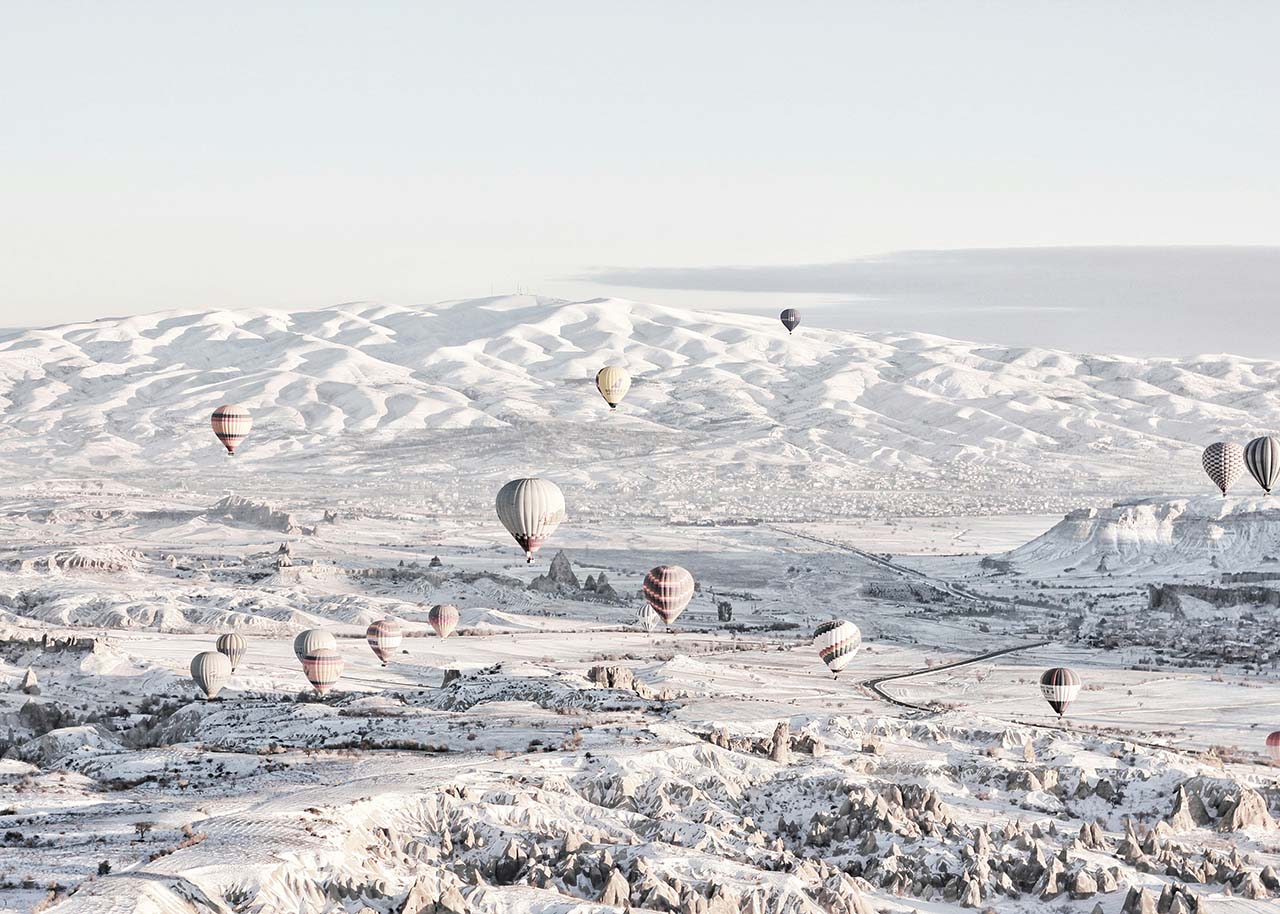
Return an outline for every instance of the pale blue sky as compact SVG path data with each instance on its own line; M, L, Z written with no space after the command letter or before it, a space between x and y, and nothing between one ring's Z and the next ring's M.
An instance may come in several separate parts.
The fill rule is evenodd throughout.
M421 302L523 288L554 295L624 294L678 304L770 309L792 289L705 288L721 267L821 266L902 250L1077 245L1280 245L1280 120L1274 116L1280 7L1270 3L595 3L11 3L0 6L0 324L34 324L172 307L313 306L355 299ZM831 325L864 326L854 286L813 300ZM999 340L1008 321L978 316L969 335ZM676 268L713 268L687 290L669 287ZM886 317L918 325L920 314L891 298ZM1101 335L1096 348L1135 348L1142 341Z

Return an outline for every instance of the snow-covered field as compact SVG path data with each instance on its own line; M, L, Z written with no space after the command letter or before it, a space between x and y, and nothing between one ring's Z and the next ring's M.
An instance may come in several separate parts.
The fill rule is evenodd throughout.
M1204 441L1258 435L1280 423L1277 364L1227 357L1153 361L999 348L912 334L786 333L772 321L614 301L567 303L513 296L414 309L360 304L301 314L172 313L8 334L0 339L4 490L0 495L0 710L8 727L0 770L0 911L181 912L757 912L1141 910L1268 911L1280 895L1280 779L1262 744L1280 720L1271 563L1280 557L1280 527L1266 498L1213 496L1197 465ZM493 515L493 494L509 477L544 474L564 488L570 517L530 566ZM689 568L700 588L671 633L636 627L644 573L662 562ZM293 635L316 626L336 634L346 671L324 700L313 695L292 650ZM225 631L247 638L248 654L217 701L202 700L186 670ZM864 642L848 671L833 679L809 644L814 626L833 617L857 622ZM237 457L228 460L208 428L208 412L224 401L248 405L256 425ZM1085 688L1061 723L1039 696L1039 672L1059 664L1079 672ZM611 415L590 382L604 361L626 363L637 382ZM363 641L366 625L385 616L401 620L408 636L384 668ZM426 623L430 605L458 605L459 633L442 641Z

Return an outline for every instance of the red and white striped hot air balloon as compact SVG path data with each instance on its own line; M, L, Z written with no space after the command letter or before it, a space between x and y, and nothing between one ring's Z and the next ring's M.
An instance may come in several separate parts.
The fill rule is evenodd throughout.
M428 615L428 622L440 638L446 638L454 632L459 621L459 612L456 606L449 604L439 604L432 607Z
M1266 743L1266 748L1271 759L1280 764L1280 731L1274 731L1267 736Z
M244 407L232 404L225 404L216 408L211 417L211 425L215 434L227 450L229 455L234 456L237 447L248 434L252 426L252 418L248 410Z
M403 633L401 626L397 621L388 618L371 623L368 627L366 633L367 642L374 653L384 666L388 664L388 659L402 643Z
M695 583L691 574L681 566L662 565L654 568L646 575L643 584L643 591L647 603L667 626L671 626L689 604L695 589Z
M303 657L302 664L306 677L317 693L324 695L333 687L341 676L345 667L345 659L333 649L321 648Z

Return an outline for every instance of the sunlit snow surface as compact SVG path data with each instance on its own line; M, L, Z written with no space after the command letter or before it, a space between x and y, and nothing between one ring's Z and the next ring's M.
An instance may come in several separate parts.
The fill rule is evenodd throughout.
M414 309L360 304L301 314L174 313L10 334L0 341L5 489L0 504L0 700L10 753L0 764L0 910L114 911L401 912L411 891L477 912L601 912L612 872L626 880L633 910L748 911L961 911L972 902L1001 911L1118 910L1131 886L1183 885L1227 911L1268 911L1279 843L1280 789L1262 742L1280 723L1274 606L1225 600L1223 575L1246 575L1263 592L1280 556L1280 523L1242 480L1232 498L1215 496L1196 466L1203 441L1263 433L1276 418L1275 364L1226 357L1164 362L1000 349L917 335L786 332L776 322L614 301L574 303L508 297ZM493 492L511 476L545 474L564 487L570 517L530 567L492 514ZM686 566L701 586L674 633L636 631L640 580L660 562ZM192 656L232 629L248 638L249 652L219 702L199 700L186 670ZM336 633L347 671L327 701L311 700L291 639L309 626ZM858 623L865 646L837 681L808 645L813 626L835 616ZM579 581L604 572L618 600L527 588L563 548ZM253 409L255 428L235 459L224 456L207 417L223 401ZM1041 670L1071 665L1086 687L1061 726L1038 695ZM612 415L590 383L603 361L627 363L637 383ZM388 615L402 620L408 638L384 669L363 641L365 626ZM460 606L459 635L442 641L431 634L426 613L438 601ZM1170 818L1180 789L1207 805L1202 826ZM610 688L588 676L597 665L630 669L641 686ZM790 759L770 760L767 745L780 721L790 727ZM1019 644L1039 646L933 673L930 668ZM1122 844L1127 817L1150 848L1136 857ZM1083 823L1102 829L1101 847L1076 842ZM917 671L874 692L866 681ZM19 691L30 668L41 694ZM1243 796L1247 823L1228 821Z

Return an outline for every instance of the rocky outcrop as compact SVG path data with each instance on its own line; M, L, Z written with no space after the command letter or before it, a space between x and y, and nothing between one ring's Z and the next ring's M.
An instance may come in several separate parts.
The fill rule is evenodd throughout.
M562 549L553 558L547 572L534 578L529 585L529 589L544 593L555 593L564 591L577 592L583 589L572 568L572 564Z
M301 533L306 534L314 534L314 528L305 528L297 523L291 514L276 509L268 503L255 501L235 494L226 496L209 509L205 515L211 519L222 522L247 525L289 534Z
M19 684L19 690L25 694L34 696L40 694L40 689L36 675L32 668L28 667Z
M588 670L587 677L590 682L605 688L630 691L645 699L666 701L674 697L668 690L656 690L634 676L633 671L626 667L614 665L597 665Z

